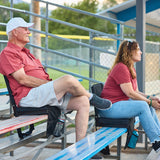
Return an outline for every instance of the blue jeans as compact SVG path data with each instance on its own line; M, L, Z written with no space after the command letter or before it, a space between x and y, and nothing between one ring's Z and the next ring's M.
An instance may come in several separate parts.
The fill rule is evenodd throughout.
M112 104L112 107L105 111L99 110L98 113L101 117L114 118L129 118L137 116L139 117L141 124L151 143L153 143L156 141L160 141L160 123L157 116L154 108L149 106L148 105L145 101L135 100L131 100L130 98L130 100L115 102L117 103Z

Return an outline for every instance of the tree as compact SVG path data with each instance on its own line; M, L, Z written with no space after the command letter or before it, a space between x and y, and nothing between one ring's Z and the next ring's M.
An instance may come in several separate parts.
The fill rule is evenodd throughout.
M118 4L116 0L104 0L103 3L102 10L104 10L114 6Z
M10 18L10 11L3 9L1 9L0 12L0 22L7 23ZM25 10L29 11L29 4L27 3L17 3L19 4L14 4L14 5L13 7L18 9ZM25 19L27 21L29 21L29 15L25 15L24 13L17 12L13 12L13 17L21 17ZM9 0L0 0L0 5L11 7L10 6ZM6 29L6 27L4 26L0 26L0 30L3 31L7 30Z
M107 33L112 34L116 34L116 25L112 23L109 21L107 21L99 20L99 24L102 24L100 25L99 26L100 30ZM118 4L117 1L118 0L104 0L103 3L102 9L100 10L105 10Z
M78 13L68 10L60 8L57 9L52 11L51 14L51 18L59 19L67 22L83 26L90 28L91 28L95 29L97 25L98 21L98 19L94 17L90 16L87 16L83 14ZM88 33L88 32L81 30L79 30L75 28L69 27L65 25L49 21L49 32L53 33L64 34L68 34L83 35L87 35ZM83 10L94 13L96 13L98 8L98 1L96 0L82 0L84 1L77 3L79 4L71 4L70 6L66 4L64 4L64 5L69 7L78 9Z
M28 3L23 3L25 2L22 3L14 4L14 8L15 8L23 10L29 11L30 7ZM29 15L27 14L22 13L18 12L14 12L13 17L20 17L24 19L25 21L29 22Z
M125 38L134 39L136 38L136 29L129 27L124 27L124 36Z
M6 22L8 21L10 16L9 11L8 11L4 9L0 9L0 22L4 23L8 23ZM7 6L9 6L10 5L9 0L0 0L0 5ZM5 26L1 26L0 24L0 29L1 31L5 31L6 29L6 27Z

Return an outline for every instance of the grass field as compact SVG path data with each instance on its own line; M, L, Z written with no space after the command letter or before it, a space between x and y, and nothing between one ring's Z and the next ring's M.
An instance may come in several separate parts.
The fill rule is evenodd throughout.
M0 88L6 88L5 82L2 74L0 74Z
M74 66L72 67L61 67L63 66L59 67L64 70L65 70L81 75L85 77L89 77L89 71L88 67L85 66L81 67L81 69L79 69L79 67ZM95 68L93 72L94 72L94 76L95 75L93 79L95 79L102 82L105 82L107 77L107 71L101 68L97 68L99 67ZM47 71L50 76L52 79L56 79L66 74L55 70L49 69ZM88 89L89 91L89 81L84 79L83 80L81 83L87 91ZM76 78L78 78L77 76Z

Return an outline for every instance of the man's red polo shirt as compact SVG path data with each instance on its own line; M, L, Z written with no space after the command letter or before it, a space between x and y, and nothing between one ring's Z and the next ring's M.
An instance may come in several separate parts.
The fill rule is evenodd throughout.
M20 100L28 94L28 93L32 88L24 86L18 83L10 74L22 68L24 68L25 73L28 75L42 79L47 80L52 80L48 78L50 77L49 76L45 71L42 65L39 60L34 57L27 48L21 48L16 45L9 42L8 43L7 45L1 53L0 56L0 73L1 73L7 77L9 81L11 89L17 105L18 106Z

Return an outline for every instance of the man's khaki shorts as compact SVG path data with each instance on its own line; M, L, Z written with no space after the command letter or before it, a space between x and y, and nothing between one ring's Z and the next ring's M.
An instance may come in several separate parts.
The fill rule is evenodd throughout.
M72 95L68 93L66 94L58 101L56 96L55 93L53 85L54 81L51 81L47 83L39 86L40 87L32 88L30 91L27 96L22 98L20 101L19 105L22 107L42 107L46 105L55 106L56 106L65 112L67 111L67 106L70 99Z

